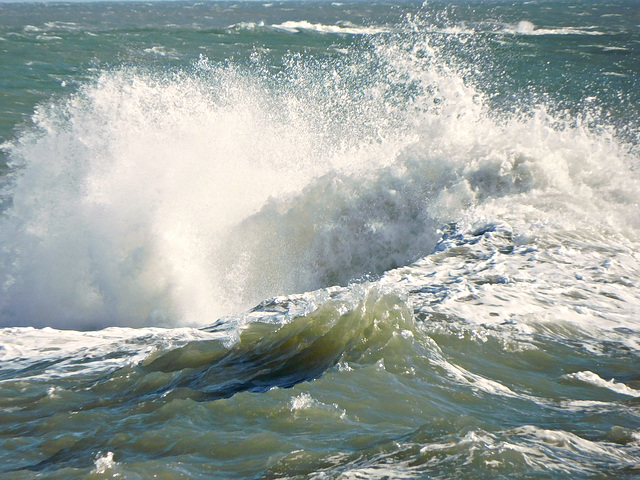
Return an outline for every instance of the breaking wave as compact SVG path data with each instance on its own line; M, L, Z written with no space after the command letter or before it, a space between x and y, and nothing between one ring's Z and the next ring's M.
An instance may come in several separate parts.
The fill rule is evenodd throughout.
M430 255L441 241L444 226L452 224L471 232L479 221L508 221L524 243L542 236L574 231L585 236L605 232L636 242L640 222L634 212L639 201L634 152L605 125L573 116L560 118L543 105L510 115L492 110L486 91L469 78L469 71L444 56L411 18L405 28L411 35L387 34L354 44L351 51L320 58L287 55L275 71L258 53L246 64L217 64L202 58L189 69L161 72L125 67L104 71L70 96L39 107L30 126L14 143L3 145L14 167L4 194L10 199L0 223L1 324L87 329L109 326L205 325L271 297L371 279ZM537 30L522 21L515 30ZM298 22L294 29L319 27Z

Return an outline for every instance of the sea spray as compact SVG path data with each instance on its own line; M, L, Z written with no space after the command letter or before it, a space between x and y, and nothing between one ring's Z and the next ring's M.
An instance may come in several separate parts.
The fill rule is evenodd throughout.
M8 148L16 172L11 194L13 203L4 220L5 270L4 316L13 324L50 324L67 328L91 328L113 324L207 324L225 313L248 307L266 296L317 288L329 282L344 282L373 270L379 272L407 261L406 256L367 267L365 251L343 272L315 272L321 252L307 252L305 243L314 241L299 230L283 242L294 247L285 253L276 246L247 251L253 241L274 231L274 225L264 225L265 232L229 232L261 208L301 193L313 179L336 174L354 185L350 172L373 178L380 166L392 161L404 141L389 129L389 121L379 110L389 111L384 102L369 99L365 104L354 83L366 81L353 65L338 64L328 73L322 72L326 63L304 62L294 56L285 60L285 73L265 80L262 64L252 69L212 66L202 57L192 71L161 75L130 68L103 74L69 98L40 108L34 117L35 127ZM270 274L247 272L245 264L264 257ZM342 190L334 207L347 200L348 190ZM302 211L302 224L317 212ZM429 250L416 246L412 258ZM353 219L356 230L366 218ZM295 267L304 268L293 278ZM356 204L353 214L361 217ZM383 210L381 221L390 214ZM326 221L335 221L331 212Z
M303 124L276 119L279 109L264 110L263 94L229 72L221 72L229 78L220 89L193 77L170 79L126 71L104 75L64 103L53 105L33 118L39 130L30 134L11 150L18 168L11 207L3 229L8 278L5 312L38 324L52 321L59 326L76 327L114 323L147 322L151 316L194 323L211 323L224 308L225 299L220 297L211 265L222 252L215 251L219 236L239 220L256 211L268 198L300 189L323 166L309 160L315 156Z

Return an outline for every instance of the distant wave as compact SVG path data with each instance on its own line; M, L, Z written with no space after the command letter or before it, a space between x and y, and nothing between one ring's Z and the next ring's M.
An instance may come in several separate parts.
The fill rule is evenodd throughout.
M381 27L372 27L358 26L349 22L345 22L334 25L328 25L317 23L312 23L308 21L287 21L280 24L274 24L273 28L286 31L292 33L298 33L302 31L311 31L320 33L343 34L357 35L366 34L373 34L384 33L388 31L388 29Z
M506 25L503 31L505 33L524 35L604 35L605 33L598 30L597 31L595 26L583 27L569 27L547 28L539 28L531 22L526 20L523 20L514 25Z
M304 20L300 21L286 21L278 24L268 25L263 21L255 22L242 22L230 25L226 28L233 31L238 30L253 31L257 29L272 29L278 31L296 34L303 32L311 32L323 34L364 35L386 33L390 29L378 26L374 27L362 26L357 25L350 22L341 22L331 25L319 23L314 23Z

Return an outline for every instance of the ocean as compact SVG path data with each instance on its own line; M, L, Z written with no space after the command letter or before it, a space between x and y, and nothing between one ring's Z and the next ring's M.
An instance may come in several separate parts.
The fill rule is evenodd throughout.
M53 479L640 479L640 4L637 0L281 1L0 3L0 480Z

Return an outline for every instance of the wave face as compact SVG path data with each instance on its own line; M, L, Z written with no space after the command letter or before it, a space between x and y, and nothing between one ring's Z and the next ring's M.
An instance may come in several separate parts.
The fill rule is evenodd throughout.
M283 2L0 4L0 42L7 59L0 82L2 148L0 250L0 478L52 478L449 478L636 479L640 457L639 217L640 21L634 2L585 3L572 1L417 3L292 1Z

